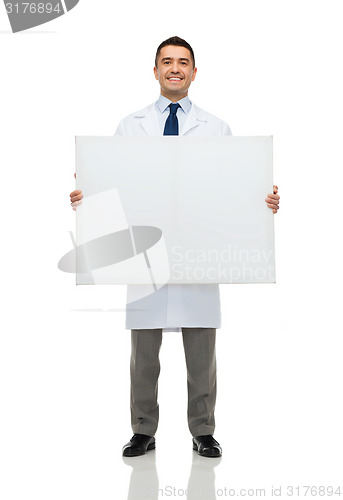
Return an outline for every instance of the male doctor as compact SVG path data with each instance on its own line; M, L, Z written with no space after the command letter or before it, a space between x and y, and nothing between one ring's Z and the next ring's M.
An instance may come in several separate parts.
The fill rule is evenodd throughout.
M130 368L131 384L131 423L134 434L130 441L123 447L123 455L132 457L142 455L155 447L155 435L158 425L159 409L157 399L158 376L160 371L159 354L163 331L172 330L182 331L187 370L188 394L188 425L193 438L193 448L199 455L207 457L220 457L222 453L220 445L213 437L215 426L214 412L216 397L216 366L215 347L216 329L220 327L220 309L219 286L215 284L193 285L172 285L164 286L152 294L144 290L144 286L129 286L126 325L131 331L131 343L132 347ZM174 36L161 43L157 50L155 61L154 74L160 85L160 97L156 102L122 120L117 129L116 134L133 136L186 135L206 136L211 135L232 135L228 124L196 106L188 97L188 90L197 73L193 49L184 39ZM278 187L274 185L274 192L267 195L265 201L275 215L279 207ZM81 190L70 193L71 202L74 210L83 197Z

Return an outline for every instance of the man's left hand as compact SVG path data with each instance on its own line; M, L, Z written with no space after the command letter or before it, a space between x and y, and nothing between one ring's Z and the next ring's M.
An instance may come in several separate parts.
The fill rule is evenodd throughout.
M276 214L279 208L279 204L280 196L276 193L278 193L278 188L275 184L273 187L273 194L267 194L267 196L265 199L266 202L268 207L272 209L273 209L273 213Z

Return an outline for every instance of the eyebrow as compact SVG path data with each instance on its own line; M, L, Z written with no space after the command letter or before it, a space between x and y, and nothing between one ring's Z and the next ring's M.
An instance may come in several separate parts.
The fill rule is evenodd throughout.
M169 60L170 60L174 59L170 57L165 57L163 58L162 58L161 62ZM179 61L185 61L190 62L188 58L178 58Z

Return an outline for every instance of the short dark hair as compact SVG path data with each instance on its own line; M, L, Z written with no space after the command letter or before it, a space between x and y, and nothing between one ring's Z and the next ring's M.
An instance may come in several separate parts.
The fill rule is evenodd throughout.
M156 53L155 62L155 66L157 69L157 64L158 58L163 47L171 45L176 46L181 46L187 48L190 52L193 64L193 67L195 67L195 61L194 52L192 48L188 42L177 36L173 36L162 42L157 49Z

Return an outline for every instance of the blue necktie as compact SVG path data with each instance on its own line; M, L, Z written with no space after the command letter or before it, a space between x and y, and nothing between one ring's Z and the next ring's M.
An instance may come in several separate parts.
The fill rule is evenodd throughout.
M178 135L179 131L178 120L177 115L176 117L177 110L180 106L180 104L178 103L172 103L168 106L170 109L170 113L166 121L164 129L163 135Z

